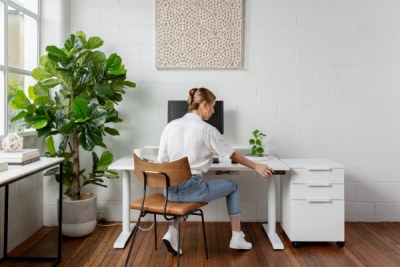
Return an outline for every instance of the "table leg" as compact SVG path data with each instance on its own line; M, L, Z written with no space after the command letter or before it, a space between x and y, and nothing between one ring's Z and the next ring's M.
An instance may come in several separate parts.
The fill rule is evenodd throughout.
M114 248L124 248L129 238L133 231L135 224L131 223L130 222L130 180L131 182L130 175L130 171L128 170L123 170L122 185L122 231L115 242L114 243Z
M276 175L274 175L268 179L268 224L263 224L263 227L268 236L273 248L273 249L277 250L280 249L284 249L283 243L282 242L276 232L276 194L277 186L276 179L277 179Z
M8 209L9 191L9 187L8 183L5 187L5 196L4 219L4 231L3 252L3 258L7 258L8 253L7 249L8 250L7 246L8 244Z
M59 165L60 173L59 191L58 208L58 253L57 260L55 264L57 265L61 260L62 250L62 214L63 194L63 163L62 161Z

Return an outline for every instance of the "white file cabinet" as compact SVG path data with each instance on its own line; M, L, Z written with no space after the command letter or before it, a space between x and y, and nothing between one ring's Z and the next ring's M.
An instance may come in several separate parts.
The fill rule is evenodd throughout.
M281 183L282 193L282 227L285 232L291 241L294 247L298 247L301 242L318 242L323 241L332 242L336 242L337 246L343 247L345 243L344 234L344 170L342 166L330 160L316 159L283 159L281 160L291 168L290 172L282 177Z

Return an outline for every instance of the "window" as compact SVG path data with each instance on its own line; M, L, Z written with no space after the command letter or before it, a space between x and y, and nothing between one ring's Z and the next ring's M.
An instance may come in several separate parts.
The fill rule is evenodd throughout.
M25 127L22 121L11 123L11 118L18 113L10 108L11 101L18 90L23 90L27 93L28 87L35 83L33 78L31 77L33 69L38 66L39 54L39 41L40 17L39 8L40 0L0 0L0 34L2 37L0 43L0 101L5 105L1 105L0 116L0 137L5 135L10 132L15 132L19 133L26 132L30 132Z

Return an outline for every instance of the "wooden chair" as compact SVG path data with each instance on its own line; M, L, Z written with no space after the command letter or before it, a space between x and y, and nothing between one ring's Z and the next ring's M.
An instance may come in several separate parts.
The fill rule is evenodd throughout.
M143 181L144 186L142 198L130 204L130 209L140 210L136 225L133 231L133 236L129 251L125 264L127 266L141 219L148 213L154 215L154 224L155 250L157 250L157 226L156 215L163 215L166 220L169 221L190 215L196 215L201 216L202 222L204 243L205 245L206 258L208 259L208 255L206 238L203 211L199 208L208 204L204 202L185 203L168 201L168 187L177 185L187 180L192 176L187 157L178 160L173 162L161 163L156 163L144 160L134 155L135 174L139 180ZM146 194L147 186L154 188L165 188L166 198L163 193ZM178 241L177 266L179 266L180 232L180 222L178 225Z

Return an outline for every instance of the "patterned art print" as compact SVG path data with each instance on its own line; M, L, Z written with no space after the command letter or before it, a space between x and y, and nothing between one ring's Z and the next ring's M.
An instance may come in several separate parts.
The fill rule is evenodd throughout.
M156 65L157 69L235 69L242 68L243 38L243 0L157 0L157 52Z

